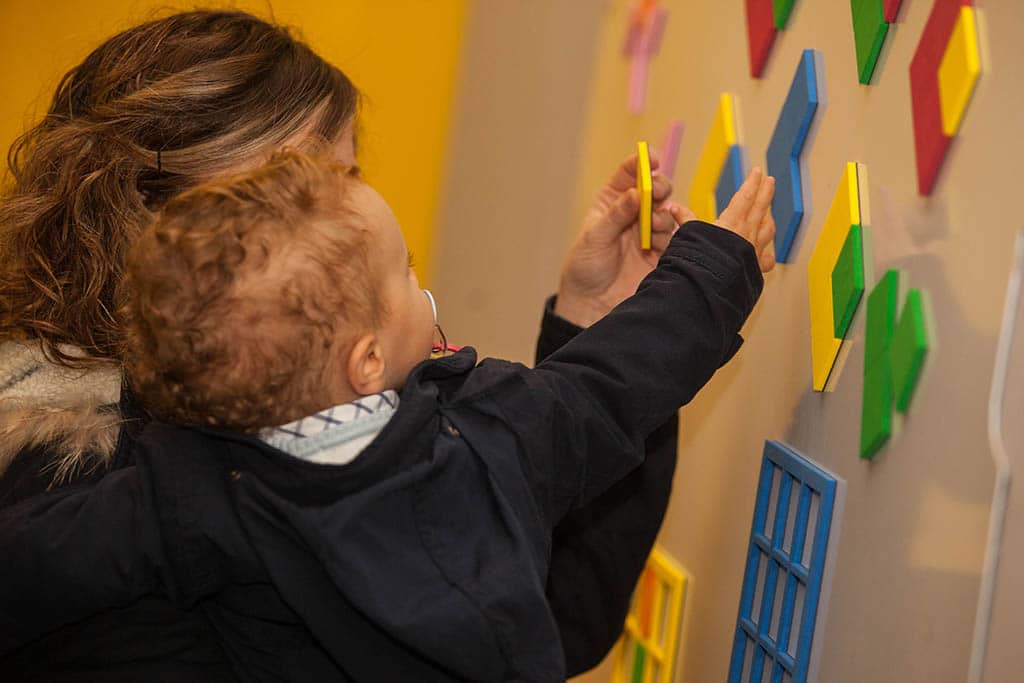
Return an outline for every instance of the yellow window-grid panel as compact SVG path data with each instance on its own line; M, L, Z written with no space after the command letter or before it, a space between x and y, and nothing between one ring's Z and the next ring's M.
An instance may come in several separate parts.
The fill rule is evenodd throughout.
M685 573L664 551L654 548L635 591L623 634L617 646L612 675L612 683L670 683L675 668L682 614L688 581Z

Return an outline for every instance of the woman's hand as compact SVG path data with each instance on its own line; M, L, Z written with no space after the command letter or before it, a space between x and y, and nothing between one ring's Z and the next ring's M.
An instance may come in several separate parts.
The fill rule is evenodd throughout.
M637 156L634 154L623 162L597 196L583 223L583 228L571 247L564 264L554 313L582 327L586 327L600 319L623 300L634 294L641 280L654 268L680 223L696 218L689 209L672 205L662 205L670 196L672 189L670 179L653 172L659 167L659 160L652 154L652 204L657 207L652 220L652 250L641 250L638 222L640 203L636 185Z

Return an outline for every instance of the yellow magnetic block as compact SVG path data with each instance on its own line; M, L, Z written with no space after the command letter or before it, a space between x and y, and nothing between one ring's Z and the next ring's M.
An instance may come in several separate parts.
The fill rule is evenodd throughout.
M938 73L940 107L942 116L943 133L950 137L956 135L980 73L980 59L977 35L975 11L973 7L962 7L950 40L945 49Z
M626 621L624 633L617 644L611 679L615 683L632 683L637 647L643 648L642 683L670 683L675 667L682 612L688 583L686 575L666 553L655 546L641 577Z
M650 250L652 246L652 176L648 143L641 140L638 144L637 183L637 188L640 198L640 233L641 249Z
M867 171L865 165L849 162L846 166L808 265L808 283L809 293L813 387L815 391L823 391L842 344L842 339L834 336L832 273L852 225L868 225L869 218L862 214L861 189L867 192Z
M737 144L737 136L733 96L727 92L721 95L718 110L707 138L691 183L689 197L690 207L701 221L714 221L717 217L715 191L723 168L726 162L731 146Z

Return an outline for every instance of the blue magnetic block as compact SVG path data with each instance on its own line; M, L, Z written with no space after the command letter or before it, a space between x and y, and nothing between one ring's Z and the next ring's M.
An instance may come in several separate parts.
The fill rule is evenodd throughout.
M778 262L788 262L790 251L804 214L800 165L800 156L818 106L818 86L815 65L817 50L805 49L802 55L767 150L767 170L776 180L776 189L772 204L772 212L776 223L775 248L775 257Z
M819 600L837 492L837 482L833 476L779 442L767 441L764 450L758 487L728 678L729 683L745 683L763 680L756 673L761 670L788 674L794 683L806 683ZM753 665L751 671L743 671L747 648L754 648ZM757 593L761 595L761 605L753 604ZM759 571L761 563L767 563L765 571ZM783 590L780 598L776 596L778 586ZM770 528L772 532L770 537L764 532Z
M716 210L719 216L728 205L733 196L739 189L744 179L743 154L741 145L731 145L727 158L722 170L715 190L716 202Z

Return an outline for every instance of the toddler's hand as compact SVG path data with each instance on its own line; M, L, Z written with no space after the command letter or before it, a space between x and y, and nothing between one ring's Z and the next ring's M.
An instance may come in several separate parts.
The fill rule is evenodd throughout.
M775 266L773 243L775 232L775 224L770 210L775 188L775 180L770 175L766 177L761 169L755 167L750 173L727 207L721 214L715 224L739 235L750 242L754 246L761 270L766 274Z

